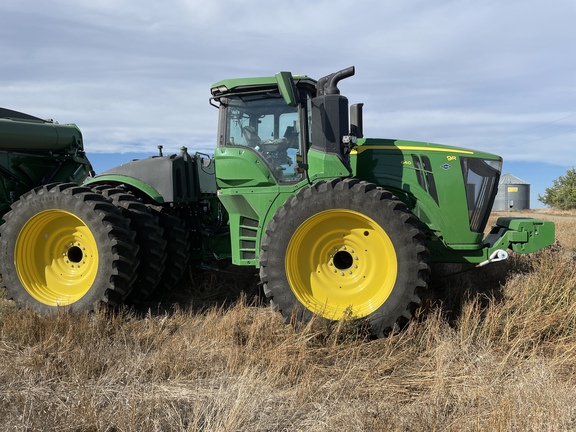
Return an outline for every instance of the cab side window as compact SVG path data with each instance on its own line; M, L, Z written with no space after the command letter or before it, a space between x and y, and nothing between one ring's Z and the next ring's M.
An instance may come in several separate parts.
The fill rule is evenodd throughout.
M303 174L297 167L296 161L299 155L300 135L299 117L297 108L288 106L280 99L261 99L228 108L227 141L229 145L248 147L259 153L268 165L272 173L279 183L291 183L299 181L303 178Z

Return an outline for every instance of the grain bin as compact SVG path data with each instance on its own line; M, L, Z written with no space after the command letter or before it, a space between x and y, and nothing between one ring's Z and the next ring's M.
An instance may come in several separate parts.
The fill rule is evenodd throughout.
M494 203L493 210L499 211L510 210L525 210L530 208L530 184L510 174L503 174L499 182L498 191Z

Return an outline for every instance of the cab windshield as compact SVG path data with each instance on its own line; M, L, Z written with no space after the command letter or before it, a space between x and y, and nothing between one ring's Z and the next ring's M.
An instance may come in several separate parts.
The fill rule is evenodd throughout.
M302 174L298 168L297 161L299 154L301 130L298 107L288 106L278 92L255 95L249 95L227 98L224 104L226 113L224 126L226 130L225 145L247 147L258 153L267 164L275 178L281 183L296 182L302 179Z

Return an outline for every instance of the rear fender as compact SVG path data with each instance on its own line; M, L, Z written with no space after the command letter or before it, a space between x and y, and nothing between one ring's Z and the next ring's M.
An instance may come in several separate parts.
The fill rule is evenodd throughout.
M100 183L127 184L140 190L155 201L162 203L168 203L185 204L197 202L205 195L216 196L216 182L214 172L214 164L208 159L202 158L200 154L189 155L184 147L179 155L153 156L146 159L137 159L111 169L91 179L87 184Z
M123 175L102 175L95 178L91 178L84 183L84 185L91 186L99 184L119 185L121 184L130 186L132 188L140 191L154 201L160 203L164 203L165 201L163 196L155 188L144 182L135 178Z

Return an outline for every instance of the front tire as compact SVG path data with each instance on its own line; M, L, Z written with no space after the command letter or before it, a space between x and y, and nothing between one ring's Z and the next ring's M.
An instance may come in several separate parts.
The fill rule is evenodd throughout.
M352 179L335 179L328 182L320 182L302 190L280 207L269 224L261 243L260 272L265 294L287 320L295 316L306 321L315 314L329 320L337 320L345 316L367 319L375 336L382 337L391 330L398 330L412 317L415 310L421 303L421 292L426 289L429 270L427 262L428 255L422 232L418 227L416 217L409 212L406 206L389 192L368 183Z
M136 257L137 247L134 243L135 235L114 205L88 188L69 183L55 183L36 188L24 195L12 205L12 210L4 216L5 222L0 228L1 245L0 250L0 271L8 291L8 298L13 298L20 307L29 306L42 313L52 313L65 306L71 306L76 311L92 310L102 303L117 307L130 292L138 262Z

